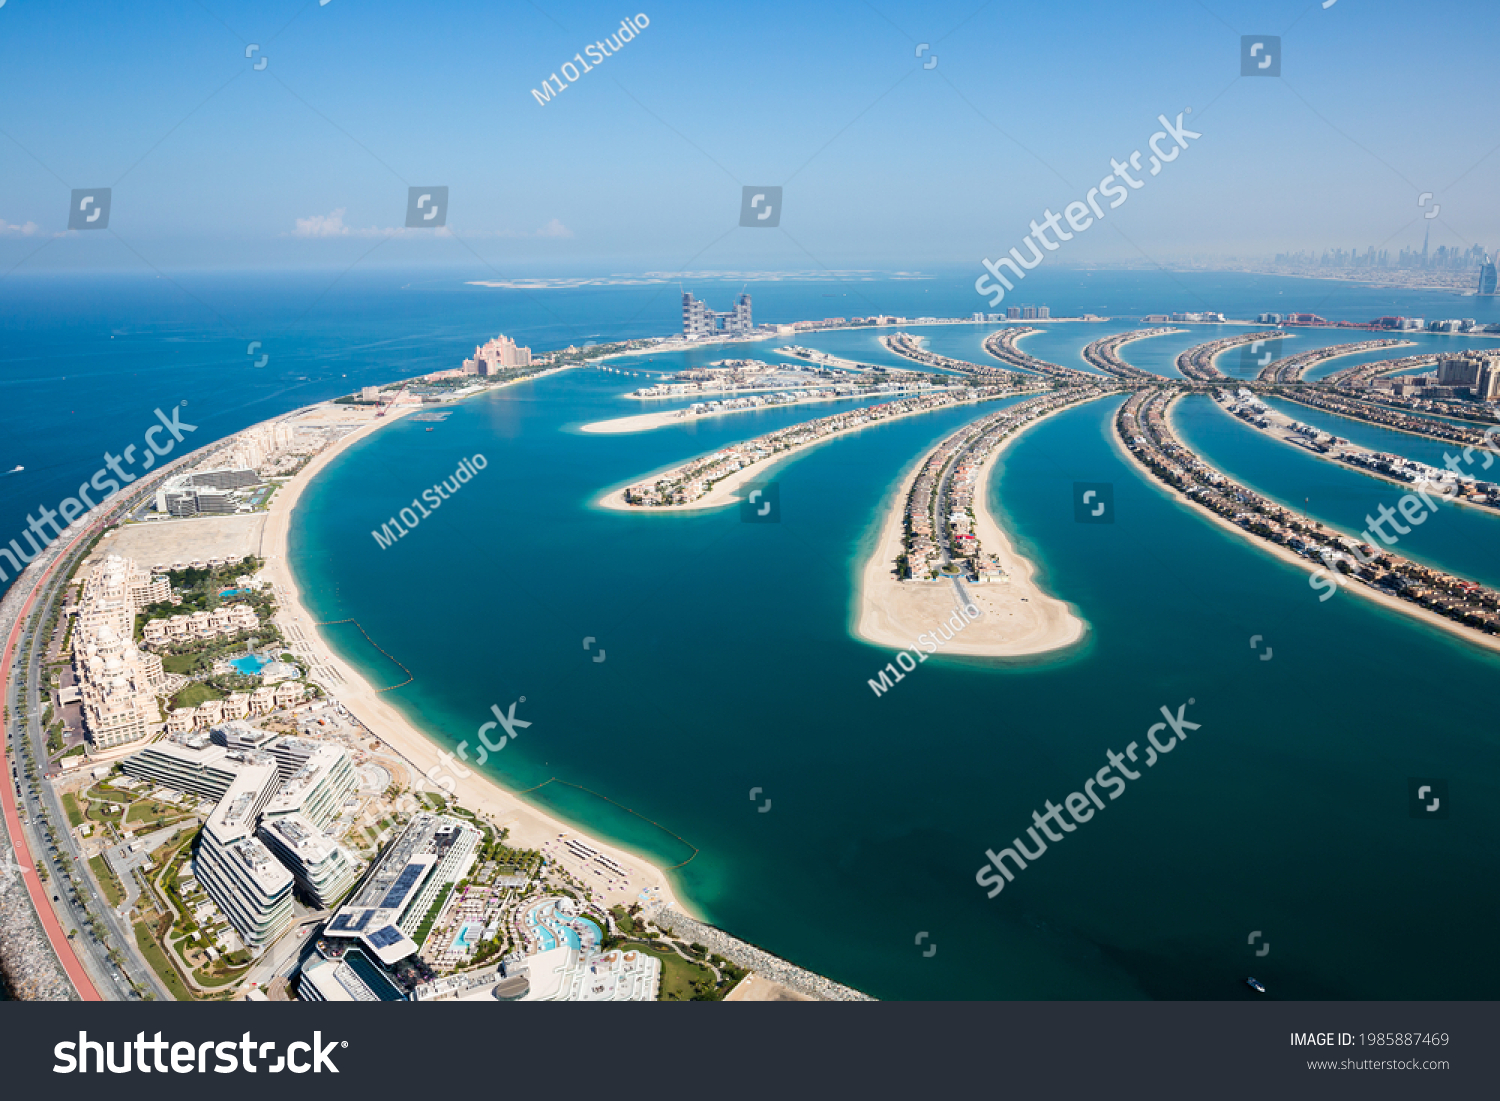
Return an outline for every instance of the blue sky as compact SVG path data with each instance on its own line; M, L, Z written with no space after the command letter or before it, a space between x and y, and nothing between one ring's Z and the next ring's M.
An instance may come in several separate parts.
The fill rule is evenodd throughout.
M885 267L971 263L1015 245L1047 207L1059 212L1160 129L1155 117L1195 108L1187 123L1203 135L1102 224L1070 243L1061 263L1266 254L1289 248L1418 246L1428 227L1436 244L1500 246L1494 6L1481 2L1186 2L694 4L417 3L412 0L151 0L113 5L79 0L5 0L0 26L0 269L262 267L485 263L504 277L650 269ZM531 96L545 76L641 11L650 26L543 107ZM448 185L452 236L386 232L403 224L408 185ZM63 235L70 188L113 186L110 232ZM741 185L785 186L781 230L737 229ZM1283 35L1281 78L1240 78L1240 34ZM1432 192L1441 215L1423 220L1419 193Z

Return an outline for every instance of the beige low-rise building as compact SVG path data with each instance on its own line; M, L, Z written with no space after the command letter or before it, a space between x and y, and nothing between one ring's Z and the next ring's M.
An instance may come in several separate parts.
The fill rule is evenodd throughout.
M171 711L167 718L167 731L173 734L182 734L215 726L223 722L237 721L260 716L295 705L307 697L307 686L301 682L289 681L273 685L265 685L247 693L232 693L221 699L206 701L196 707L182 708Z
M260 625L258 617L251 605L241 603L223 605L211 612L206 611L149 620L143 625L143 638L147 645L162 646L184 641L203 640L232 635L244 630L254 630Z

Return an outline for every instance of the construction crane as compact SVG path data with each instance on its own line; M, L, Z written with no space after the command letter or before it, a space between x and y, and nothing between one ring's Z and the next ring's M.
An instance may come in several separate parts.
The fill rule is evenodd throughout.
M402 386L391 400L382 405L378 406L375 417L383 417L390 408L406 391L408 384L404 383Z

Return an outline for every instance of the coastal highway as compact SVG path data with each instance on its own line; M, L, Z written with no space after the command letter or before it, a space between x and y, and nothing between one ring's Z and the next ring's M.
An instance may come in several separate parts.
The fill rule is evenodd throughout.
M39 881L36 869L37 864L24 835L12 782L0 785L0 806L3 811L7 831L15 848L15 856L34 909L53 951L81 999L85 1001L103 1000L81 964L47 897L47 886ZM25 624L34 604L61 561L101 525L96 524L77 536L64 552L55 556L25 599L0 654L0 699L14 705L16 692L13 664ZM0 748L8 749L8 733L0 724Z
M107 993L129 998L129 981L162 997L171 997L138 958L131 930L97 893L54 790L41 778L34 787L27 779L25 786L33 825L43 809L59 840L60 849L52 853L52 886L42 883L37 874L38 857L48 846L34 833L35 851L21 822L15 782L0 783L0 808L31 903L56 958L81 999L92 1002L104 998L90 973L111 978ZM138 494L110 509L64 545L45 548L46 563L22 601L0 654L0 698L16 716L20 700L16 675L26 624L40 597L48 597L38 619L45 621L47 607L60 593L51 590L79 551L98 533L117 523L123 514L150 497L151 488L188 462L198 462L217 452L223 444L211 444L167 464L137 487ZM33 757L40 772L45 772L45 736L38 723L46 639L32 638L24 656L30 693L27 725L16 724L21 737L32 734ZM85 903L99 916L119 947L125 977L109 958L109 947L95 940L80 912ZM90 968L86 968L47 897L54 891L79 933L79 944L91 951ZM11 732L0 725L0 745L19 774L22 756L7 743ZM59 851L66 851L75 866L71 881L56 864ZM23 573L13 584L7 598L32 579ZM74 892L62 889L71 882Z
M76 932L71 944L100 993L125 1000L136 996L135 990L154 989L158 997L170 1000L172 996L135 954L133 927L110 907L89 873L86 858L53 785L44 781L26 788L26 804L32 823L51 822L58 843L54 849L36 834L38 846L46 846L53 861L53 878L50 885L63 921ZM33 758L45 772L46 733L40 721L46 698L46 654L50 640L37 631L22 658L27 668L28 720L22 735L30 739ZM51 585L46 574L36 589L42 602L35 610L37 623L44 625L62 594L61 579L87 542L80 545L76 540L53 560ZM98 916L119 952L111 959L110 944L97 940L89 914ZM56 865L59 852L65 852L73 867L71 877Z

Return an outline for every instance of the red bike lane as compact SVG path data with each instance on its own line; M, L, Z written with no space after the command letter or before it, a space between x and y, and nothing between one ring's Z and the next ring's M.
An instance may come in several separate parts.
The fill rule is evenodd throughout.
M103 1000L86 973L53 910L22 831L18 805L11 781L8 777L0 796L6 827L15 847L15 858L41 924L58 959L81 999L88 1002ZM101 525L96 523L81 534L49 566L27 598L5 643L0 671L0 700L9 699L13 655L27 616L52 573L72 549ZM8 749L8 733L0 723L0 750ZM85 874L81 868L76 874Z

